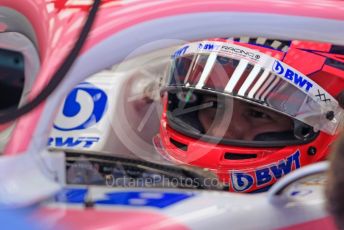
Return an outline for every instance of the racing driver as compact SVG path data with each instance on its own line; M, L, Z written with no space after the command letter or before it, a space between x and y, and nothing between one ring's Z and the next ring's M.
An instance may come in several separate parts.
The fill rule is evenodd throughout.
M265 191L282 176L302 166L326 159L330 146L342 128L344 117L344 48L333 44L307 41L281 41L259 38L244 41L237 40L214 39L195 42L182 46L171 56L171 68L161 93L164 107L161 120L160 133L153 140L157 150L167 159L175 163L200 167L208 169L215 173L220 181L225 184L229 191L242 192L254 192Z

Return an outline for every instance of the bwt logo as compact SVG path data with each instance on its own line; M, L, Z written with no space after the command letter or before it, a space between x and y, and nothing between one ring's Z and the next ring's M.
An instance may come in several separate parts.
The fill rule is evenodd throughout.
M287 174L290 173L294 164L294 168L297 169L301 167L300 160L300 151L298 150L287 158L282 160L277 164L273 164L268 166L257 170L251 175L250 173L234 171L230 173L231 181L233 189L238 192L242 192L248 190L254 185L261 186L270 182L274 179L278 179Z
M218 50L220 46L215 44L210 43L206 43L206 44L201 43L198 45L198 49L201 50L208 50L206 51Z
M184 55L187 50L189 47L190 46L185 46L175 52L172 56L172 58L174 58Z
M64 131L80 130L85 129L95 124L100 121L105 112L107 104L107 97L106 93L102 90L89 83L85 82L80 84L72 90L66 98L64 104L61 108L54 123L54 128L59 130Z
M74 147L78 147L89 148L95 143L99 141L99 137L79 137L75 138L71 137L49 137L48 144L48 146L61 147L59 148L70 147L68 148Z
M292 70L287 68L288 67L283 66L283 64L276 60L275 61L273 65L273 70L276 74L284 76L284 78L295 83L299 87L307 92L313 87L313 84L306 79L305 79L301 76L300 76Z

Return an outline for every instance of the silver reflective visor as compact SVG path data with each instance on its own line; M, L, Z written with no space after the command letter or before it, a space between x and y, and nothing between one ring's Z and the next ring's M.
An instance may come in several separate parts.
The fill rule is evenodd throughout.
M264 107L288 116L312 127L315 132L320 130L332 135L336 133L338 129L342 124L339 123L342 119L344 115L343 109L339 107L337 100L316 83L305 75L279 60L257 51L248 48L233 44L221 42L195 42L183 47L174 54L172 64L171 72L167 84L168 89L177 88L188 88L198 90L205 90L235 97ZM322 101L319 94L327 99Z

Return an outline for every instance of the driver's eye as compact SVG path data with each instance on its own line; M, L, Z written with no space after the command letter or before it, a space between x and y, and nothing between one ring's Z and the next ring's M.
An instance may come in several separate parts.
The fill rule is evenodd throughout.
M250 117L262 119L271 119L271 117L267 114L265 112L254 109L249 109L248 114Z

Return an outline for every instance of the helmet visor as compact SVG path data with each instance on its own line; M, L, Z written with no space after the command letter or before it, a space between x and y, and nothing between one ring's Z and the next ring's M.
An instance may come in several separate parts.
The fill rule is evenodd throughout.
M280 61L262 53L243 47L237 45L218 42L214 42L211 49L204 50L204 47L210 47L210 44L196 43L189 44L187 51L180 55L174 55L172 65L171 72L167 82L167 89L174 92L179 91L191 97L195 92L206 91L209 93L221 94L223 99L227 96L245 101L268 111L273 111L280 115L283 114L292 120L296 120L309 126L316 132L321 130L329 134L335 134L340 126L339 122L343 116L343 110L338 106L338 102L322 88L306 76ZM208 101L202 97L202 103ZM192 91L184 91L188 89ZM236 107L236 103L232 104ZM178 99L178 93L176 95Z

